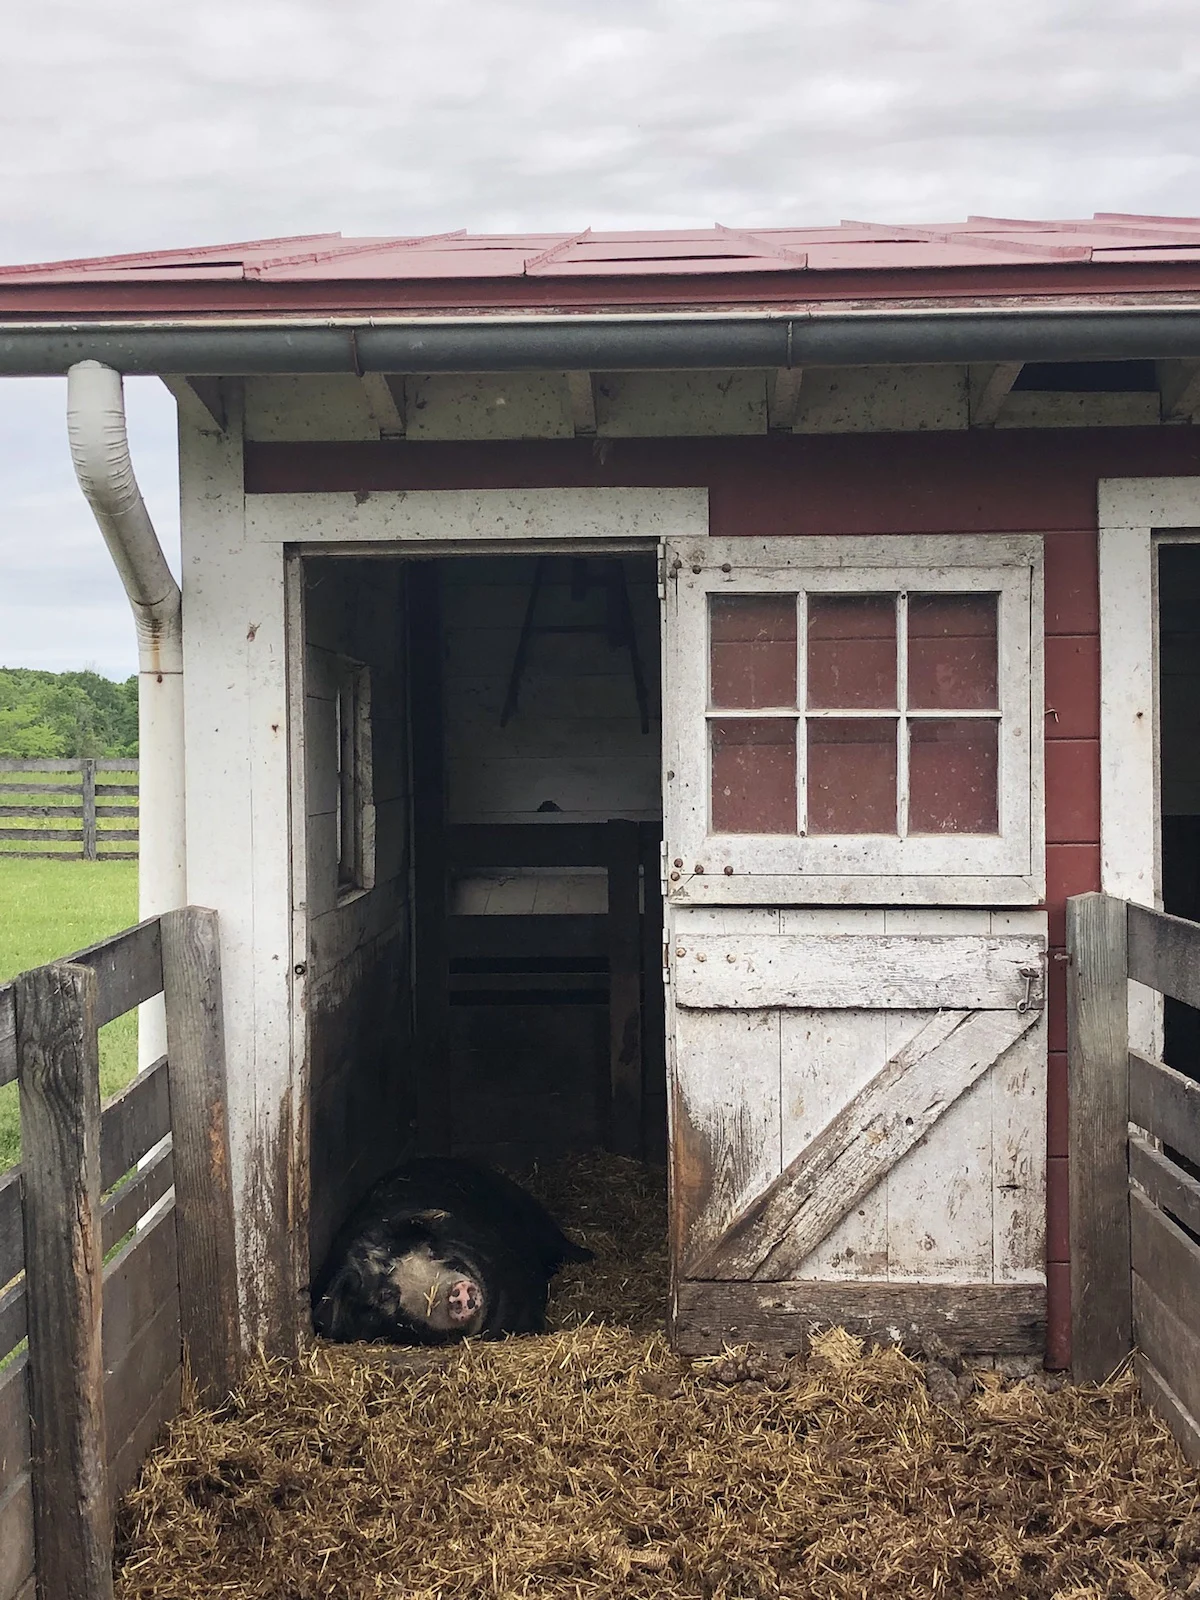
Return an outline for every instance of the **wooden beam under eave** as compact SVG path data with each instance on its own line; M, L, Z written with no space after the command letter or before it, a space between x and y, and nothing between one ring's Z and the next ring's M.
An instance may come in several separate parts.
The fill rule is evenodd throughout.
M372 372L361 374L360 379L373 422L382 438L402 438L406 436L407 424L405 381L402 376Z
M799 414L803 374L804 368L787 368L777 370L768 381L768 431L789 432L794 430Z
M569 403L572 425L576 436L594 436L597 432L597 424L594 379L590 372L571 371L566 374L569 396Z
M227 430L228 414L222 379L214 377L162 375L162 381L176 400L180 416L202 431L223 433Z
M1161 416L1163 421L1195 421L1200 410L1200 360L1161 360L1155 363L1161 399Z
M1005 401L1023 367L1023 361L970 366L968 370L968 391L969 423L970 427L989 427L995 424Z

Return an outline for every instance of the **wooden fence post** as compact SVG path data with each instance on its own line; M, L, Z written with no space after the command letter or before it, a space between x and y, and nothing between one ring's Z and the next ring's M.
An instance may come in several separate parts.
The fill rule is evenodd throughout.
M240 1367L240 1342L232 1187L230 1171L220 959L216 911L188 906L162 915L160 924L168 1051L182 1331L191 1371L201 1399L218 1405L236 1384Z
M112 1600L112 1528L107 1479L101 1330L103 1269L100 1214L100 1108L95 973L87 967L61 963L24 973L14 981L24 1188L24 1241L27 1283L35 1536L39 1594L45 1600Z
M1070 898L1067 903L1068 1001L1069 1186L1071 1265L1072 1371L1078 1381L1103 1381L1132 1349L1132 1297L1128 1168L1128 1019L1127 910L1125 902L1096 892Z
M94 862L98 856L96 794L96 774L97 764L94 759L85 759L81 761L82 821L83 842L82 847L83 859Z

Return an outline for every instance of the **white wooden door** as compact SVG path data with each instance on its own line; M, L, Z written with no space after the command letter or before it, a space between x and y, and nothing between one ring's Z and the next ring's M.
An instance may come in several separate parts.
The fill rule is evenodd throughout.
M694 540L667 550L664 640L666 876L671 1061L673 1326L680 1348L698 1352L745 1340L798 1348L812 1323L840 1322L920 1346L934 1334L961 1349L1037 1350L1044 1327L1045 927L1040 898L1040 765L1031 735L1033 702L1040 697L1040 553L1033 540L845 540L740 542Z

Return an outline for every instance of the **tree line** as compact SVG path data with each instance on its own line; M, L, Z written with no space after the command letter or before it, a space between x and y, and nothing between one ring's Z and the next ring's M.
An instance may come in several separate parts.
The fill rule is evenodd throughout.
M25 758L117 758L138 756L138 691L136 675L118 683L91 671L52 672L25 668L0 668L0 757Z

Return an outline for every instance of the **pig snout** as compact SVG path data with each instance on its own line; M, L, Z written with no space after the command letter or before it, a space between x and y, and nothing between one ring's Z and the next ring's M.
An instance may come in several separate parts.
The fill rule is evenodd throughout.
M472 1280L465 1278L454 1283L450 1288L447 1295L447 1310L450 1321L455 1324L467 1323L482 1307L482 1295L480 1289Z

